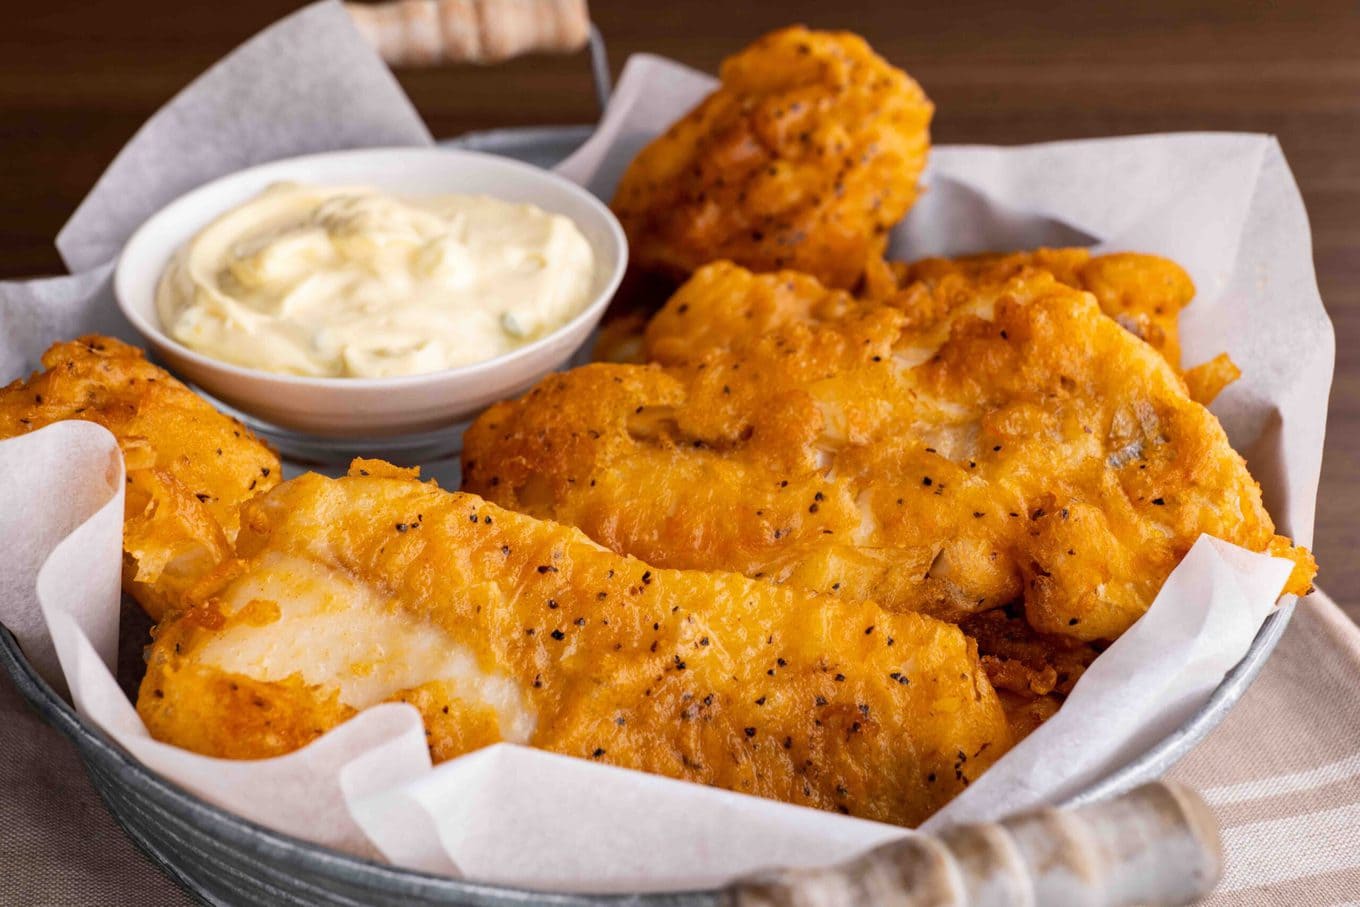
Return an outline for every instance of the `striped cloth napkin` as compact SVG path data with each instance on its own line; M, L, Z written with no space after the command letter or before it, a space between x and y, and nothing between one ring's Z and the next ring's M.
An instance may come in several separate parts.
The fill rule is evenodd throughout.
M1321 592L1302 600L1273 657L1225 721L1169 774L1201 792L1216 811L1222 827L1227 866L1224 879L1205 907L1360 904L1360 707L1360 630ZM194 903L138 853L113 822L87 780L71 746L27 708L7 678L0 678L0 853L4 903L114 907L156 907Z
M1302 600L1280 643L1259 676L1221 725L1168 773L1200 792L1219 818L1226 859L1225 875L1213 896L1202 902L1208 907L1236 907L1240 905L1321 905L1360 904L1360 629L1320 591Z

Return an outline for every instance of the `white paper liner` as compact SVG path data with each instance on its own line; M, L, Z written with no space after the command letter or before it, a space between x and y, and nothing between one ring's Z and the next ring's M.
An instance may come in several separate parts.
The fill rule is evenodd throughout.
M505 744L431 768L417 712L404 704L378 705L288 757L250 762L208 759L152 741L114 679L123 481L121 461L111 435L90 423L63 423L0 444L0 531L9 555L0 564L0 614L45 678L70 692L79 712L152 768L199 795L261 824L343 850L482 881L561 891L652 891L710 887L760 867L833 863L906 831ZM1275 520L1301 543L1310 542L1335 341L1314 280L1306 215L1277 143L1265 136L1196 133L1008 148L941 147L933 150L926 195L892 237L899 256L1077 243L1166 254L1188 267L1200 294L1182 320L1187 363L1227 350L1246 372L1213 407L1263 486ZM429 136L386 69L354 33L338 3L309 6L253 39L180 94L133 139L60 235L59 246L74 276L0 284L0 379L20 376L48 344L92 329L129 337L108 293L111 259L140 221L189 187L254 163L327 148L428 143ZM996 816L1073 793L1152 745L1198 707L1246 650L1288 575L1288 564L1204 537L1173 573L1147 614L1093 664L1060 712L996 765L930 824ZM710 89L711 79L657 57L630 59L598 134L559 170L606 197L632 154Z

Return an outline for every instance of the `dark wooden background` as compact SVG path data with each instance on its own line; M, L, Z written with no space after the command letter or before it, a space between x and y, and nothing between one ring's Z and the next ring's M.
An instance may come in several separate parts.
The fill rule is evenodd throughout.
M921 82L936 104L935 141L1009 144L1065 138L1178 130L1239 130L1277 134L1301 186L1311 219L1318 279L1337 330L1338 357L1315 543L1324 587L1360 619L1360 320L1360 4L1352 0L1146 0L1138 2L955 0L945 3L850 0L661 0L596 0L591 12L607 39L616 72L628 54L648 49L708 70L762 31L792 22L854 29ZM0 278L53 272L59 267L51 239L101 171L144 119L194 76L252 33L299 5L285 0L235 0L209 3L178 0L44 0L0 15ZM461 67L399 74L436 136L516 124L588 122L596 113L585 58L578 57L522 59L491 70Z

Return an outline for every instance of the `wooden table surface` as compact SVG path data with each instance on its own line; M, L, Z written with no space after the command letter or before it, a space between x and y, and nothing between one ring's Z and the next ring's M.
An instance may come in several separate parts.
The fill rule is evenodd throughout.
M1338 356L1317 523L1320 582L1354 617L1360 618L1360 504L1360 153L1360 7L1354 0L1273 3L1260 0L1150 0L1138 4L1061 1L1038 3L962 0L938 4L856 0L771 0L743 3L695 0L649 3L597 0L591 12L607 39L615 72L634 51L655 51L707 70L765 30L792 22L854 29L921 82L937 105L934 141L1009 144L1066 138L1182 130L1236 130L1277 134L1301 187L1311 217L1318 282L1336 327ZM190 3L162 0L48 0L5 17L0 33L0 278L52 273L60 267L50 241L109 160L155 109L234 45L300 4L272 0ZM585 59L576 57L522 59L490 70L464 67L399 74L436 136L517 124L588 122L596 113Z

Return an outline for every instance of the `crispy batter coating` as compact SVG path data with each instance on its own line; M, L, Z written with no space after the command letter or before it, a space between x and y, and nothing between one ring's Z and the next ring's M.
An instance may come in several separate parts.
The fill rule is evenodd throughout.
M1060 283L1092 293L1103 311L1136 336L1154 346L1173 366L1180 367L1178 314L1194 298L1195 288L1188 274L1177 263L1151 254L1119 253L1094 256L1085 248L1061 248L949 258L931 258L909 263L890 262L886 272L877 270L870 294L888 301L918 281L932 288L961 276L972 283L990 285L1005 283L1029 268L1047 271Z
M932 106L913 79L884 61L857 35L792 27L769 33L721 65L721 87L642 151L625 172L612 204L628 235L633 263L644 269L661 272L679 281L703 264L726 257L761 272L790 267L810 273L829 285L850 288L858 283L867 264L884 252L887 230L903 216L917 197L917 180L926 162Z
M287 753L374 701L411 701L423 714L434 759L443 760L496 740L518 741L561 753L897 824L915 825L950 799L1008 748L1009 732L999 700L982 671L975 647L955 626L917 615L756 582L734 574L663 570L603 549L574 529L503 510L472 495L446 492L371 461L360 461L345 480L303 475L246 505L237 566L195 606L158 628L137 708L155 737L209 755L249 758Z
M1008 606L980 612L966 617L959 625L966 635L977 643L985 672L1000 696L1017 740L1024 737L1055 711L1085 671L1106 646L1097 642L1084 643L1065 637L1037 632L1026 622L1021 601Z
M909 263L878 261L869 266L859 295L902 309L913 326L924 326L950 317L954 304L966 304L981 286L995 288L1027 271L1044 270L1066 285L1093 293L1103 311L1140 339L1147 341L1172 364L1179 367L1178 313L1194 298L1194 286L1182 267L1167 259L1138 253L1121 253L1093 256L1084 248L1061 248L1026 252L924 259ZM648 319L639 312L629 312L604 324L594 352L598 361L646 362L650 353L643 339ZM1182 373L1192 399L1207 405L1241 373L1225 353ZM665 336L674 344L684 343L686 333L702 328L707 334L751 329L744 319L723 318L721 325L701 328L693 320L672 319L653 330L653 336Z
M107 337L89 336L52 346L42 357L43 371L0 389L0 438L23 434L61 420L76 419L98 423L115 434L127 467L124 539L124 588L158 620L193 583L228 556L239 525L238 505L279 482L279 458L238 422L218 412L165 371L146 361L139 349Z
M1221 353L1212 359L1186 370L1182 375L1191 399L1207 406L1229 385L1241 377L1241 371L1226 353Z
M609 548L669 567L727 569L957 620L1019 600L1032 630L1081 642L1113 640L1144 612L1167 576L1202 532L1296 561L1288 592L1305 592L1316 570L1311 555L1275 533L1258 487L1212 414L1189 398L1181 378L1157 352L1103 315L1094 298L1032 268L995 287L953 277L925 289L939 305L897 306L856 299L794 272L760 276L723 262L698 271L650 325L645 342L656 365L593 365L547 378L521 400L495 405L466 433L464 455L465 488L513 509L577 526Z
M1092 293L1103 311L1133 334L1153 346L1173 366L1180 368L1181 354L1178 325L1179 312L1193 300L1195 288L1188 274L1176 263L1163 257L1136 253L1120 253L1092 256L1086 248L1059 248L1027 252L987 254L950 259L932 258L909 263L895 262L872 266L867 278L865 294L899 306L910 306L919 296L917 282L932 288L961 277L974 284L1002 284L1028 269L1045 270L1063 284ZM1182 372L1191 399L1208 406L1223 389L1241 376L1240 370L1225 353Z

